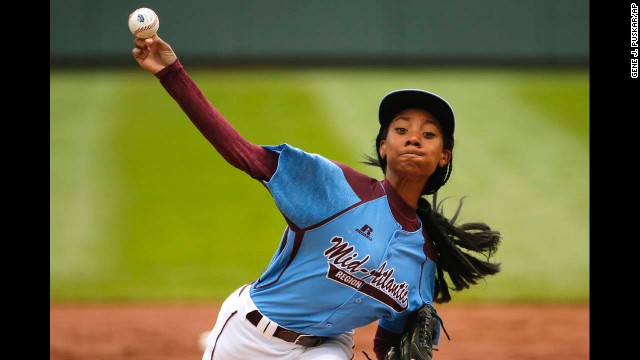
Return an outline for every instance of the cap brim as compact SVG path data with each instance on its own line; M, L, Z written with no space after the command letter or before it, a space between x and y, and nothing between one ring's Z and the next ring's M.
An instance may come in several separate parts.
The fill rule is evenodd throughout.
M455 121L453 109L446 100L435 94L423 90L415 89L402 89L388 93L381 101L379 107L379 121L382 126L388 125L398 113L407 108L421 108L433 114L440 125L444 133L452 137L455 129Z

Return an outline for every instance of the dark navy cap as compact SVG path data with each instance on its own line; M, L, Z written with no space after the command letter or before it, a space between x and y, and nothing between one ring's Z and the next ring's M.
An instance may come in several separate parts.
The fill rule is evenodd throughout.
M433 93L418 89L400 89L391 92L384 96L379 105L379 121L382 127L388 125L398 113L408 108L420 108L430 112L435 116L446 136L453 136L455 128L454 112L448 102L441 97Z

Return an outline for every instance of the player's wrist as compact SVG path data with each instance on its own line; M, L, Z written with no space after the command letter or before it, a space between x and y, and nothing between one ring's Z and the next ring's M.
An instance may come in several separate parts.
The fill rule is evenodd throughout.
M175 58L172 62L167 65L163 67L158 67L155 72L154 70L153 73L154 75L161 80L166 77L173 73L176 73L183 68L178 58Z

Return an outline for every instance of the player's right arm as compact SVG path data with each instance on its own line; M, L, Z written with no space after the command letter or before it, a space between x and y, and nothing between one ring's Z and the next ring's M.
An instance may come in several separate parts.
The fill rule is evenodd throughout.
M156 35L147 39L134 39L135 47L132 51L133 57L143 69L151 73L158 78L165 89L179 105L192 122L227 162L258 180L269 180L277 168L278 154L262 147L251 143L241 136L224 117L208 100L186 72L170 46Z
M146 39L135 38L134 43L135 48L131 51L134 58L138 63L140 67L149 72L155 74L167 66L173 63L177 60L177 56L169 44L165 42L156 35Z

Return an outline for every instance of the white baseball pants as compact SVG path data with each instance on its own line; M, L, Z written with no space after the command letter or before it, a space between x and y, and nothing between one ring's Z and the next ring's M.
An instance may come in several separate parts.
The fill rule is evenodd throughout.
M329 339L316 347L306 347L285 341L272 335L278 325L272 322L262 332L246 319L246 313L257 309L249 294L249 286L245 285L232 293L223 303L214 326L206 341L206 348L203 355L202 360L236 360L259 359L298 360L311 360L315 359L332 360L351 360L354 356L354 330Z

